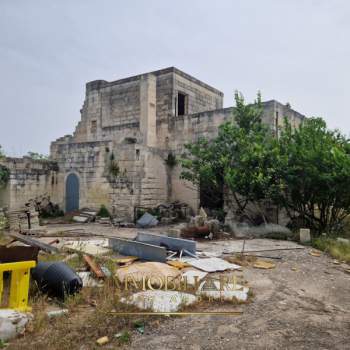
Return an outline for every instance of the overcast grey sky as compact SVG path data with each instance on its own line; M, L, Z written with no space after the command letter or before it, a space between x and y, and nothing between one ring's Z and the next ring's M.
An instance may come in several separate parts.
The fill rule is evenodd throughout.
M293 108L308 116L323 116L331 128L339 128L348 135L350 130L348 99L350 94L350 1L324 0L275 0L226 0L178 0L174 1L158 0L109 0L0 0L0 72L1 82L0 105L0 143L9 155L21 155L31 151L48 154L50 141L73 131L80 117L79 111L83 103L85 82L97 79L113 80L170 66L175 66L217 88L225 93L225 106L233 106L233 90L238 89L250 100L254 99L257 89L262 91L263 100L276 99L283 103L290 102Z

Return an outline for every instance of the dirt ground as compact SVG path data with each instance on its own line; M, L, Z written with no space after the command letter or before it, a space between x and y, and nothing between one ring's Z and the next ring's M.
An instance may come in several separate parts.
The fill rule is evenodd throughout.
M309 254L310 249L301 250L285 251L269 255L282 256L282 260L277 262L276 268L271 270L260 270L250 267L243 268L244 277L248 282L254 293L253 301L249 304L232 307L232 310L240 310L244 313L240 316L195 316L168 319L155 329L147 329L144 335L135 337L129 349L190 349L194 350L215 349L350 349L350 275L346 274L339 266L332 263L332 259L326 256L314 257ZM227 305L214 309L218 311L227 311L231 309Z
M243 305L209 304L206 311L242 311L242 315L236 316L199 315L179 317L163 317L160 322L152 322L146 325L144 335L133 331L130 344L122 346L126 349L190 349L194 350L205 349L350 349L350 274L346 273L345 265L334 264L333 259L323 254L319 257L310 255L312 248L306 247L302 249L266 251L255 254L282 258L280 259L271 259L276 265L275 269L265 270L242 266L242 273L253 293L252 301ZM219 256L228 256L230 252L242 250L243 241L231 240L198 243L198 250L210 252ZM91 233L133 238L135 234L136 229L116 229L104 225L69 225L69 227ZM260 239L248 240L245 246L246 251L252 250L294 248L299 246L292 242ZM67 227L63 225L49 226L49 233L52 235ZM79 343L77 349L86 350L91 348ZM115 347L108 344L102 348L115 349ZM165 228L158 228L154 231L161 231ZM44 240L52 240L51 237Z

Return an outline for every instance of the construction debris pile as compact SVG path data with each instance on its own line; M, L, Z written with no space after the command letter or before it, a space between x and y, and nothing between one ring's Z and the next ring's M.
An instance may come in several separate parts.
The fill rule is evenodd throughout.
M50 196L48 195L41 195L33 199L28 202L28 205L34 207L41 217L45 218L46 217L56 217L64 215L63 211L62 211L58 205L51 202Z
M168 204L167 203L163 203L154 208L147 208L138 206L134 208L134 216L137 222L140 227L147 227L139 222L146 213L149 219L151 215L154 219L150 226L154 226L158 224L158 223L167 225L175 223L179 221L184 220L189 218L192 211L190 207L186 204L178 201L173 202Z
M154 208L149 208L138 206L134 207L134 214L135 222L130 222L122 218L111 215L103 217L99 216L97 211L87 208L81 210L73 216L72 221L79 223L97 222L101 224L112 225L118 227L135 227L135 225L142 228L158 226L158 224L167 225L181 221L190 218L191 210L187 204L176 201L169 204L161 204Z
M200 208L198 215L190 217L188 222L183 222L172 228L168 230L168 234L175 237L180 237L194 239L199 238L212 239L221 237L226 236L231 236L223 231L223 226L220 221L214 218L209 217L204 209Z
M8 308L17 314L10 314L24 324L31 319L24 313L30 310L28 303L29 293L29 277L36 284L40 291L54 300L64 301L67 296L79 293L84 288L98 288L104 285L106 279L112 279L119 285L123 296L119 302L129 305L134 305L140 309L166 313L175 312L187 305L195 303L200 297L221 298L225 300L238 300L245 301L248 297L248 287L236 284L234 289L228 287L220 288L221 284L219 277L215 274L219 272L239 270L240 266L197 250L195 241L142 231L139 231L134 239L129 239L113 237L103 237L91 239L80 238L56 239L50 242L12 231L8 235L13 239L7 245L0 247L0 265L4 270L13 271L19 268L32 270L30 274L25 274L27 279L19 282L23 287L22 294L23 302L9 304ZM70 260L81 258L85 267L72 269L69 265ZM0 338L6 340L15 336L16 332L9 328L4 334L0 328ZM43 259L45 254L58 254L60 260L50 259ZM130 281L135 285L140 284L138 290L125 288ZM209 282L207 280L212 273L214 281ZM24 213L19 211L18 216ZM17 222L12 221L12 226ZM60 310L54 311L61 314Z
M196 303L200 300L218 300L235 303L248 301L249 288L241 273L243 266L250 266L257 269L273 269L277 264L254 257L250 259L245 254L245 240L238 259L232 252L223 249L219 252L211 251L212 244L205 243L206 249L198 249L195 238L207 239L222 238L223 233L220 221L208 217L205 211L201 208L197 216L190 217L189 222L169 227L162 232L147 231L147 228L159 225L159 220L147 211L141 215L136 224L139 228L133 237L104 234L97 235L80 232L80 228L66 229L66 235L56 236L39 234L37 217L30 205L25 210L9 211L8 216L11 229L7 236L13 240L0 247L0 267L5 271L23 271L14 275L22 286L20 296L10 296L10 302L7 310L15 312L6 316L15 318L22 326L21 331L30 318L26 313L30 308L28 301L30 294L29 282L34 283L39 291L48 296L53 303L63 306L67 296L81 293L87 288L100 288L111 283L118 290L119 302L126 307L134 307L148 312L173 313ZM99 218L97 212L89 209L85 209L73 217L76 222L98 222L111 224L111 218ZM0 338L6 340L18 334L9 326L5 334L0 327ZM67 309L61 307L47 312L48 318L68 313ZM222 239L222 246L230 245L230 241ZM121 232L112 226L106 230ZM0 286L5 285L2 280L6 275L1 275Z

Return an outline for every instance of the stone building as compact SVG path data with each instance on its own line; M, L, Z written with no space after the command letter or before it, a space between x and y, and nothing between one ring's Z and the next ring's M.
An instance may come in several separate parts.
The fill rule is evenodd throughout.
M18 180L25 175L18 169L25 160L7 159L6 163L10 165L11 173L7 188L0 197L0 206L6 204L13 208L27 198L49 192L52 200L67 211L85 207L97 208L104 204L117 216L129 219L133 218L135 206L140 206L148 208L176 200L189 204L195 211L199 207L200 191L190 184L180 180L180 166L170 161L183 152L185 144L201 137L211 138L217 134L218 126L232 117L233 107L223 109L223 93L203 82L173 67L110 82L99 80L86 83L85 99L81 112L81 118L73 134L59 138L51 144L50 155L51 165L43 165L37 183L33 185L33 170L40 165L27 165L27 180ZM279 102L272 100L264 103L264 113L263 120L274 128L281 123L284 117L288 117L293 125L298 125L304 116Z

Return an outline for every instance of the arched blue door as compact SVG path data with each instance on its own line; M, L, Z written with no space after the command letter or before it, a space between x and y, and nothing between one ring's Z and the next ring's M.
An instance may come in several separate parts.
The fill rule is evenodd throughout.
M70 212L79 209L79 180L77 175L73 173L69 174L66 180L66 193L65 198L66 196L66 212Z

